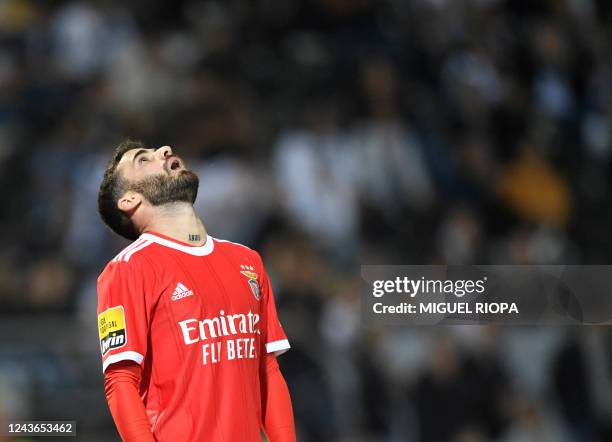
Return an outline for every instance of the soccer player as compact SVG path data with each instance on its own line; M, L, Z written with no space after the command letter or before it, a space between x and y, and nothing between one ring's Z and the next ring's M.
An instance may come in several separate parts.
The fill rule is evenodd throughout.
M98 323L107 401L120 435L126 441L199 441L243 442L262 441L262 429L271 442L295 441L295 432L291 402L287 386L275 358L290 346L278 319L272 289L259 254L248 247L210 237L193 207L198 187L198 178L167 145L153 150L137 142L125 141L116 148L106 170L98 195L99 212L103 220L115 233L134 241L110 261L98 279Z

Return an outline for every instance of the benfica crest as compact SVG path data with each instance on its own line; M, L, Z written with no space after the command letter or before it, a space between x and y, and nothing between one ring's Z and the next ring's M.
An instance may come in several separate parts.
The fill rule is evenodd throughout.
M247 268L252 270L243 270L239 272L248 278L248 283L250 287L253 294L258 301L261 297L260 289L258 281L258 274L253 271L253 267L247 266L240 266L243 268Z

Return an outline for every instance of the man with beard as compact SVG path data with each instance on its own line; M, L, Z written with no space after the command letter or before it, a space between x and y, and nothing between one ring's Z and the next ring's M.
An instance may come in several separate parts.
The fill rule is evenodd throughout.
M125 441L261 441L263 429L271 442L295 441L295 433L290 396L275 357L290 347L278 319L269 280L259 255L245 246L212 238L193 208L199 179L168 146L151 149L138 142L126 141L116 148L106 170L98 196L99 212L104 222L116 233L134 242L118 254L106 267L98 279L98 323L107 401L120 435Z

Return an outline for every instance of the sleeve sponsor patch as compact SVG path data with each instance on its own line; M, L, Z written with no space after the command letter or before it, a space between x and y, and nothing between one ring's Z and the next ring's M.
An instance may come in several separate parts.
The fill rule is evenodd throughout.
M106 310L98 315L98 325L101 351L103 356L112 349L123 347L127 342L127 337L125 323L125 318L123 306L117 306Z

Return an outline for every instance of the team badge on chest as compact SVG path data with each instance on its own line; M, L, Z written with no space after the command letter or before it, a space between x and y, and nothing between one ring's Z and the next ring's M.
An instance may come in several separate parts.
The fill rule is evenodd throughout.
M251 266L241 265L241 269L244 269L239 272L248 278L248 283L253 294L257 300L260 300L261 296L260 288L258 280L258 274L253 271L255 269Z

